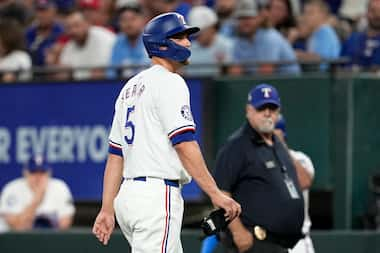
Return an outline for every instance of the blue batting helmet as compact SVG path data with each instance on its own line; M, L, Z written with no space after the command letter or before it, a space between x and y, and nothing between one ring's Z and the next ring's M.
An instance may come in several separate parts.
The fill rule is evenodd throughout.
M155 56L163 58L168 58L172 60L180 62L184 61L190 57L191 53L189 49L185 47L181 46L170 40L170 37L174 37L172 36L183 33L190 35L199 31L199 27L191 27L187 25L183 16L177 13L173 12L162 14L152 19L146 26L143 33L143 41L149 57Z

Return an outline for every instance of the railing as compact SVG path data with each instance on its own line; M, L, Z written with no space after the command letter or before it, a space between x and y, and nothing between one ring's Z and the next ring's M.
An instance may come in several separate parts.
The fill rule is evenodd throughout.
M218 64L213 63L191 64L182 69L181 72L186 76L218 77L232 75L247 75L254 74L260 76L284 74L279 72L280 67L298 64L302 71L298 74L315 73L327 73L334 74L339 70L344 71L344 65L348 63L348 58L340 58L335 60L301 61L246 61L237 63L233 62L229 62ZM59 66L33 67L28 70L18 70L14 71L0 70L0 75L3 82L25 81L58 80L101 79L113 79L128 78L139 71L148 67L148 65L128 64L129 65L108 66L74 67L76 68ZM229 70L236 66L240 67L241 72L237 74ZM13 75L13 78L4 78L4 75ZM109 75L108 72L112 72L115 74Z

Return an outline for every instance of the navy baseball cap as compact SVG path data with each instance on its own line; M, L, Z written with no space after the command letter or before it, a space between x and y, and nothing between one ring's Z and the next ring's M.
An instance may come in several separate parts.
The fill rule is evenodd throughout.
M263 106L263 105L270 104L276 105L277 107L281 107L280 97L278 92L276 88L268 84L261 84L251 89L251 90L248 95L248 103L249 103L256 108L259 108Z
M41 155L35 155L27 161L28 162L24 165L24 169L27 170L32 173L35 172L46 172L50 170L51 169L49 165L45 162L43 156Z

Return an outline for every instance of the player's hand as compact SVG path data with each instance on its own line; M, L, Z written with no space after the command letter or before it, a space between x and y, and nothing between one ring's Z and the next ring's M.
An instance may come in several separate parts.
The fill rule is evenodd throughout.
M34 201L36 201L36 203L41 203L44 198L49 180L49 175L47 174L42 174L38 179L38 183L33 186L35 187L32 187L32 191L34 192Z
M226 219L227 220L231 221L240 215L241 211L241 207L239 203L238 203L230 197L219 191L216 195L212 196L210 196L212 202L214 206L224 209L226 211L225 215Z
M246 229L244 228L243 228L233 232L232 233L233 240L239 252L240 253L244 252L248 250L253 246L254 240L253 234Z
M114 228L115 224L115 220L114 213L103 211L101 210L98 215L93 226L92 233L97 237L99 241L105 245L107 245Z

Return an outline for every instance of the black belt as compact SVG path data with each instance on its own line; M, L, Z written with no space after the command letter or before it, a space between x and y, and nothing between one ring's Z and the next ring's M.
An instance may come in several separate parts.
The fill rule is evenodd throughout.
M180 184L179 185L179 180L163 179L164 183L169 186L177 187L178 188ZM139 177L132 178L134 179L132 180L139 181L146 181L147 177L143 176Z

